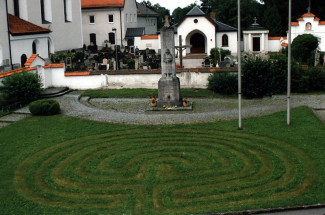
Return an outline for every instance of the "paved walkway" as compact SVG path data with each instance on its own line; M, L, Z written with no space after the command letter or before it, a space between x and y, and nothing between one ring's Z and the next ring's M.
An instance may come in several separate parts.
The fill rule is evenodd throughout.
M234 119L238 118L237 99L189 99L195 103L193 111L164 111L160 112L152 111L147 111L149 107L149 99L91 99L83 97L79 100L79 94L69 94L64 96L57 98L60 104L64 114L71 116L104 122L135 124L163 124L190 123L211 122L217 120ZM242 112L243 118L265 115L281 111L286 110L286 96L273 96L275 97L252 100L243 100L243 107ZM311 107L320 118L325 122L325 95L300 95L292 97L291 107L295 107L304 105Z

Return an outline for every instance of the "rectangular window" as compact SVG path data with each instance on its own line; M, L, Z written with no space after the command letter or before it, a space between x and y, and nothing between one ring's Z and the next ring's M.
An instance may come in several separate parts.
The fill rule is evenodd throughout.
M52 22L52 15L51 4L51 0L41 0L40 3L41 9L41 13L42 23L44 24L48 24Z
M111 14L109 14L108 17L108 22L110 23L114 23L114 16Z
M20 17L19 8L19 0L14 0L14 15L18 17Z
M95 16L94 15L90 15L89 18L89 24L95 24Z
M66 22L72 22L72 4L71 0L63 0L64 8L65 23Z

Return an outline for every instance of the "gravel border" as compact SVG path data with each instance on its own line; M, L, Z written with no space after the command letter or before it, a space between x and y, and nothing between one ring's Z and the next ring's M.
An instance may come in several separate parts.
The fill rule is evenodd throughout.
M107 110L97 107L90 103L88 97L82 97L80 93L74 93L55 98L60 104L63 114L70 116L103 122L133 124L150 124L154 125L165 124L180 124L197 123L212 122L216 120L229 120L238 118L237 99L208 98L207 99L189 98L189 100L194 102L194 106L199 103L201 107L200 111L196 112L195 110L191 111L169 112L170 111L156 112L146 112L144 107L138 108L135 104L133 108L124 110L110 109ZM243 100L242 118L254 117L271 114L277 112L286 110L286 96L275 96L267 98L248 100ZM291 107L293 108L299 106L307 106L313 109L325 109L325 95L295 95L291 97ZM122 101L128 101L132 105L132 99L107 98L106 101L117 104ZM140 103L138 101L148 102L148 109L149 107L149 99L134 99L134 104ZM211 111L211 102L216 108ZM231 108L226 106L232 104ZM207 106L206 110L203 106Z

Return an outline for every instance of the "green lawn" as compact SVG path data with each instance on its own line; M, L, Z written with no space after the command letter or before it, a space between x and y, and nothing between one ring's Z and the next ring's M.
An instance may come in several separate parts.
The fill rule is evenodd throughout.
M311 204L325 202L325 126L307 107L292 109L292 126L286 126L286 116L284 112L262 117L243 120L244 130L237 130L237 121L220 121L213 123L192 124L188 125L134 126L115 124L107 124L67 117L62 115L46 117L31 117L0 129L0 214L20 215L25 214L141 214L191 214Z
M92 98L148 98L153 95L158 96L158 90L156 89L109 89L107 90L86 90L83 94L83 96L88 96ZM212 91L206 89L202 89L186 88L185 89L181 89L181 93L182 97L186 98L189 97L220 97L220 94L217 94Z

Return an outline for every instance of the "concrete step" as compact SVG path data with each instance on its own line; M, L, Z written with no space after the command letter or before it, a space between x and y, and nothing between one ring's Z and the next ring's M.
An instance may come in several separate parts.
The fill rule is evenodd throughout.
M66 87L63 87L59 88L50 88L46 89L41 93L40 98L51 98L61 96L71 92L72 90Z

